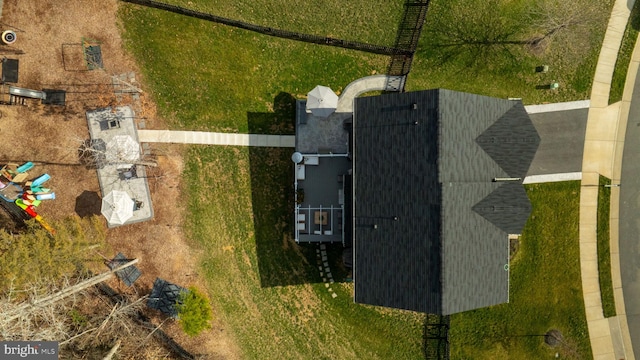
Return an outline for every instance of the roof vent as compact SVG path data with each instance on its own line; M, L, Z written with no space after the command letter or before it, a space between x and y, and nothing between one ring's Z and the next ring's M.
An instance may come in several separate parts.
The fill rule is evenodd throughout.
M502 182L515 181L519 181L522 179L518 177L510 178L507 177L503 178L499 178L497 177L492 180L494 182Z

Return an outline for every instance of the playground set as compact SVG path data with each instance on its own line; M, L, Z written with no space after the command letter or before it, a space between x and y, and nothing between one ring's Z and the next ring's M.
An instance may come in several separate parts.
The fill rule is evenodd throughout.
M31 99L39 100L46 105L65 105L66 91L54 89L47 89L37 90L19 87L12 85L7 85L18 83L19 75L19 59L10 59L5 57L0 60L2 73L0 79L0 104L17 105L26 105L26 100Z
M40 205L43 200L51 200L55 199L55 193L48 188L41 186L50 179L50 175L45 173L32 180L27 180L30 178L28 173L35 165L31 162L27 162L21 165L15 164L7 164L0 169L0 198L9 205L13 204L29 216L37 221L48 231L53 234L56 231L48 224L44 220L40 215L36 213L36 207Z

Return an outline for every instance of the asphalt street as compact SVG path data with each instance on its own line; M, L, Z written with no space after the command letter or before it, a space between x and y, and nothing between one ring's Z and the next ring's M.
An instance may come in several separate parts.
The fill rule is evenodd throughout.
M640 219L638 215L640 211L640 142L634 139L640 139L640 75L635 81L626 131L622 162L622 170L620 182L619 239L621 278L629 330L635 354L640 354Z

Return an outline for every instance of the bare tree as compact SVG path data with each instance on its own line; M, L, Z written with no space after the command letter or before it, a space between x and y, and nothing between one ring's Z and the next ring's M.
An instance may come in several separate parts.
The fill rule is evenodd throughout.
M81 163L88 167L95 168L102 168L108 165L117 165L129 164L156 167L157 163L151 155L144 154L140 149L140 145L132 138L128 136L123 136L107 142L101 139L76 139L76 143L79 143L78 151L78 157Z
M545 0L537 2L527 10L525 18L531 29L534 34L528 41L534 49L543 50L555 38L565 37L562 45L569 46L585 46L584 42L590 38L589 35L595 25L606 20L608 16L606 1L573 1L551 0Z
M50 302L43 306L35 305L39 299L49 298L66 288L72 287L71 278L66 276L58 280L46 278L41 278L21 289L15 289L12 285L0 299L0 311L3 315L0 319L0 338L7 340L55 340L67 338L71 332L67 319L69 309L73 308L85 294L84 290L74 292L59 301Z
M79 292L97 284L105 281L112 277L115 272L122 270L138 262L138 259L135 259L114 269L92 277L72 286L65 287L56 292L48 294L43 297L38 297L13 308L8 311L4 311L3 316L3 321L7 322L7 323L20 318L28 314L34 309L38 308L43 309Z
M104 360L111 360L112 358L116 353L121 344L121 340L118 340L110 350L105 356L103 359Z
M102 296L94 286L85 287L89 279L72 284L72 279L66 277L60 282L43 278L23 290L9 289L0 300L0 311L3 315L0 319L0 338L4 340L51 340L60 341L62 354L73 352L91 358L108 358L117 351L125 358L142 358L146 359L165 358L170 353L154 340L152 345L149 340L149 329L137 320L144 308L147 297L134 297L122 295L117 303L113 303ZM16 304L16 297L21 299L27 296L29 307L25 308L23 303ZM67 289L76 289L67 296L62 298L57 295ZM104 347L110 347L111 351L105 355ZM55 301L42 301L42 299L59 298ZM4 314L19 314L19 316L4 316ZM142 350L139 346L143 343L147 344Z
M427 19L428 28L425 34L427 47L421 51L428 51L442 64L455 60L463 62L465 66L475 66L494 61L498 58L502 61L518 61L515 52L525 49L540 55L554 40L559 42L570 51L585 48L593 37L589 36L592 27L607 19L608 6L606 1L577 0L573 1L551 0L539 0L531 7L523 9L515 8L509 2L502 0L488 0L480 6L461 0L449 0L440 2L432 2Z
M511 48L515 45L522 45L526 42L521 38L527 27L520 21L514 21L513 17L504 16L504 5L502 0L488 0L480 6L460 0L451 0L431 3L427 19L428 28L426 33L428 46L422 51L431 51L431 55L436 57L441 64L454 60L463 62L465 66L476 66L489 59L499 56L513 57Z

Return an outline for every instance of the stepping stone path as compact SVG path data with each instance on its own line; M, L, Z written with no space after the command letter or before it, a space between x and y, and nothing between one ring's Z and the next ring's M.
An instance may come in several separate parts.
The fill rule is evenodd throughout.
M338 296L331 287L334 281L329 265L328 260L326 249L326 245L320 244L316 250L317 256L317 262L321 278L322 278L329 293L331 294L332 298L336 298Z

